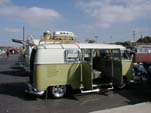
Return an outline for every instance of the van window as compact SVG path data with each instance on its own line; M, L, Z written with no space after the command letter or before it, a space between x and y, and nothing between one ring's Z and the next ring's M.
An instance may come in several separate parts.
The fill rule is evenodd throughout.
M30 64L30 70L33 71L34 67L34 62L37 50L35 49L33 49L31 53Z
M127 52L129 51L121 51L122 56L122 60L130 60L131 55L129 55L131 54Z
M107 49L103 49L99 51L99 53L100 51L99 56L104 59L109 59L111 57L111 53L110 50Z
M119 50L112 50L112 57L115 58L120 58L121 53L120 55L119 52L120 54Z
M91 62L91 54L92 50L88 49L83 49L82 52L82 61L85 62Z
M79 50L75 50L71 49L69 50L65 50L65 61L68 62L79 62L80 60L80 54Z

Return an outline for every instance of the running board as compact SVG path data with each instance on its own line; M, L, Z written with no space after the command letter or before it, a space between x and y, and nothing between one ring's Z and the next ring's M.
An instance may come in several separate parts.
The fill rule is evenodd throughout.
M84 94L97 92L98 92L102 91L98 88L99 89L89 90L84 90L86 91L82 90L81 89L81 93Z
M27 83L28 88L29 89L25 90L25 93L31 94L39 96L41 96L46 92L44 91L36 91L38 90L34 88L31 84Z
M105 84L94 84L92 85L93 89L95 87L101 87L99 88L104 87L109 87L113 86L113 83L107 83Z
M103 91L99 88L91 90L82 90L81 88L81 93L84 94L91 93L95 93L96 92L97 93ZM112 87L106 89L106 91L109 91L114 89L113 85Z

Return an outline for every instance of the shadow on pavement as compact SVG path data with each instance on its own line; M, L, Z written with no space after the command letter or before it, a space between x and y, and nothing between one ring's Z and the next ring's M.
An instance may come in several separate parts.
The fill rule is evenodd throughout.
M31 101L39 99L46 99L45 96L46 95L39 97L41 96L35 96L31 94L25 93L25 90L29 89L28 88L25 82L19 82L15 83L6 83L0 84L0 95L6 95L16 97L22 99L22 100ZM74 95L72 91L71 93L65 96L64 99L66 99L78 101L78 100ZM52 100L53 99L49 94L47 99L49 100L50 99Z
M21 71L25 70L21 67L17 66L13 66L13 67L10 68L12 69Z
M127 103L128 104L135 104L145 102L151 102L151 86L147 83L143 84L145 83L141 84L143 83L139 84L132 84L127 87L124 89L118 90L114 90L114 93L116 93L124 97L128 100Z
M10 83L0 84L0 95L5 95L17 97L21 99L29 101L32 100L36 100L36 97L31 95L29 95L25 93L25 89L27 89L27 87L25 83L21 82L17 83Z
M22 72L17 70L10 70L6 71L0 71L0 74L4 75L15 76L25 77L29 76L28 73L27 73L23 71Z
M14 76L25 77L29 76L29 73L25 72L21 67L17 67L13 66L15 67L11 67L11 70L1 71L0 72L1 75L5 75Z

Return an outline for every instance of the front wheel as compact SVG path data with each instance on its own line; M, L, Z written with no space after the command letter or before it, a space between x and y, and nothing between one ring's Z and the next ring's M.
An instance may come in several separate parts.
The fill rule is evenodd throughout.
M49 88L50 94L51 92L52 97L57 98L61 98L65 95L67 91L67 87L64 85L56 85L58 86L53 86Z

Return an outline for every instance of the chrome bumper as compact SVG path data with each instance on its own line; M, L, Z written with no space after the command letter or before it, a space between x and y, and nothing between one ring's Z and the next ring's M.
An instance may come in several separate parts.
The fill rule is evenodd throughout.
M40 96L41 96L46 92L44 91L39 91L33 87L29 82L27 85L28 86L28 90L25 90L26 93L35 95Z

